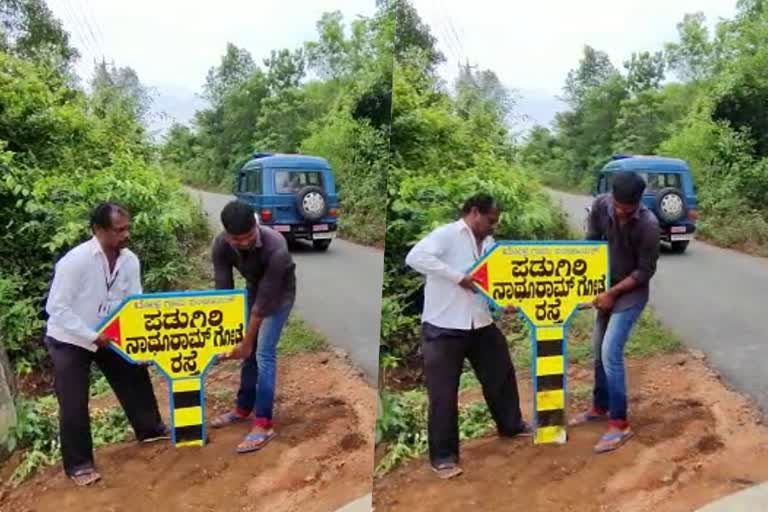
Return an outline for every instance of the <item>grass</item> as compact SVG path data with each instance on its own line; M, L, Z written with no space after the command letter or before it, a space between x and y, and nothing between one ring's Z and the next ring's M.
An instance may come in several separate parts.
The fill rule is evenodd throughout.
M385 388L381 390L383 413L377 420L377 427L384 444L383 456L378 460L375 471L376 477L381 477L406 460L423 456L427 451L426 431L427 415L427 398L424 389L415 389L404 391L392 391ZM625 352L627 358L639 358L673 352L681 348L681 341L658 321L650 308L646 308L630 337ZM568 358L570 364L589 365L592 357L591 337L594 312L587 310L576 313L567 332ZM494 424L484 400L480 399L460 406L459 431L461 440L482 437L494 431ZM517 318L506 322L503 328L507 336L512 358L518 372L531 367L531 348L530 338L524 323ZM591 383L580 382L569 385L569 397L574 400L586 400L592 395ZM460 391L464 392L479 388L480 384L468 364L460 379Z
M316 351L324 349L327 345L325 339L316 331L307 326L303 320L292 314L289 319L283 331L278 347L278 353L283 356Z
M61 461L58 434L58 405L53 394L32 399L22 398L17 401L17 423L11 432L14 448L17 446L25 449L21 457L21 461L15 469L8 482L11 486L17 486L41 467L57 464ZM93 444L95 448L127 440L130 429L127 418L120 407L114 406L93 410L91 414L91 429Z

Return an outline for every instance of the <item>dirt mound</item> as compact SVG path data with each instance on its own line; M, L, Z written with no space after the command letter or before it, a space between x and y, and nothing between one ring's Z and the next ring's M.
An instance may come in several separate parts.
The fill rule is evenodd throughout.
M596 455L592 450L605 425L591 425L570 429L568 443L562 446L534 446L530 439L503 440L495 437L462 443L462 476L450 481L438 481L423 459L407 464L373 483L375 511L463 511L473 506L481 510L534 510L652 512L689 512L717 498L750 484L768 479L768 467L764 462L768 449L768 432L745 398L726 389L716 375L695 358L679 354L632 362L629 369L630 405L635 437L616 452ZM570 411L580 410L586 403L590 371L584 368L574 368L569 372L571 389L581 389L582 400L571 399ZM530 398L528 376L520 376L522 398ZM530 402L524 405L524 413L531 410Z
M97 451L95 460L104 479L92 488L75 488L57 467L46 470L10 493L0 503L3 512L81 512L85 510L120 511L284 511L329 512L370 491L375 413L375 391L364 383L358 374L333 354L317 353L290 357L280 362L275 418L278 434L262 452L238 455L234 449L249 427L244 424L209 430L210 443L202 448L174 448L171 444L138 445L132 441ZM215 368L207 380L207 414L221 412L230 407L239 376L239 367L231 362ZM167 409L167 387L158 382L157 391L165 417Z

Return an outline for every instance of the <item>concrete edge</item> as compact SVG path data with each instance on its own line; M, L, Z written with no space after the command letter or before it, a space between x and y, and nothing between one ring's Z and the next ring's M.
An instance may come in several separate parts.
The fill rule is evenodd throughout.
M768 512L768 482L764 482L745 489L719 499L695 511L696 512Z
M372 503L372 494L370 493L349 503L336 511L334 512L372 512L373 508Z

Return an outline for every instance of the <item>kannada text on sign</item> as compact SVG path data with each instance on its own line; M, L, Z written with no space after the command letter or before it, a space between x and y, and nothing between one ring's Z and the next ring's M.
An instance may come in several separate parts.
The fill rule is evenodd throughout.
M103 330L117 340L116 347L134 362L155 362L173 379L200 375L214 356L229 351L243 339L245 319L245 298L243 293L232 293L225 295L190 295L174 294L167 297L145 295L129 299Z
M500 307L515 305L536 325L555 325L563 323L575 308L584 303L590 302L609 287L607 256L607 245L593 242L575 243L554 242L546 244L505 243L501 241L472 271L480 289L486 296Z

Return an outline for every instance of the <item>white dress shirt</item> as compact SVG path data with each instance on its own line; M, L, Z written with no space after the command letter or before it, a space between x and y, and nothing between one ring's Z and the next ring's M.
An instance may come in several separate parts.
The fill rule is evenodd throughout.
M477 329L490 325L493 321L488 304L480 294L464 289L458 284L478 259L489 250L494 243L493 238L488 237L483 241L480 252L474 235L463 219L436 229L415 245L406 257L406 264L426 276L425 296L422 320L438 327L464 330Z
M46 304L46 310L49 315L46 332L48 336L61 342L73 344L91 351L97 351L97 346L93 343L99 335L95 330L103 320L111 314L128 295L142 293L140 264L136 255L128 249L123 249L119 255L112 272L110 274L107 257L98 241L95 237L72 249L57 262L54 277Z

